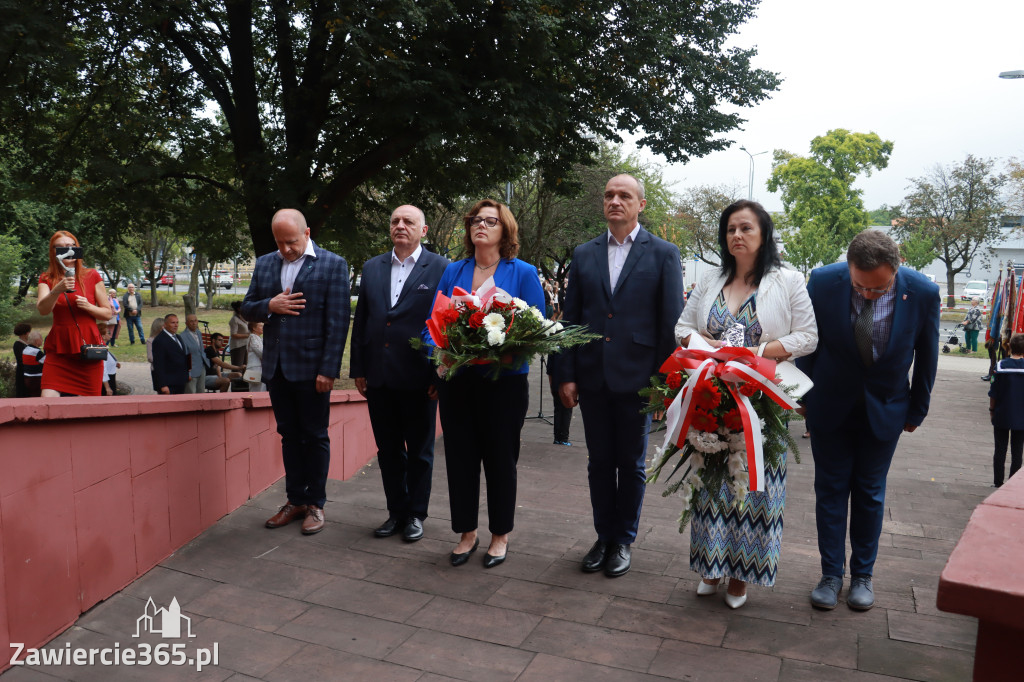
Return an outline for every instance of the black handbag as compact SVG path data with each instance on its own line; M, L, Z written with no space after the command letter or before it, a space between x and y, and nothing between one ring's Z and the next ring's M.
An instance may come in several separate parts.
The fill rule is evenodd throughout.
M99 361L105 361L108 356L108 349L106 345L102 344L82 344L80 347L80 355L83 360L92 362ZM84 338L78 324L74 309L66 292L64 295L73 319L81 337Z

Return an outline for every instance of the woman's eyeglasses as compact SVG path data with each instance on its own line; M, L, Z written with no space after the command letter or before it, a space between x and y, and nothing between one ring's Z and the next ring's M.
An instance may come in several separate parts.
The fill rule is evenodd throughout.
M470 219L470 226L476 226L482 223L489 227L493 227L501 222L498 218L492 217L484 217L476 216Z

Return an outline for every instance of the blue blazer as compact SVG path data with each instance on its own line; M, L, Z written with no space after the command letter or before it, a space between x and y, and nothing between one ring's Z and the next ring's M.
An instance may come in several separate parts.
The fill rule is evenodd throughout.
M813 270L807 286L818 326L819 340L816 352L796 360L796 364L814 381L814 388L805 395L808 429L829 432L835 430L862 400L865 404L870 428L879 440L890 440L898 437L906 424L920 425L927 414L937 367L940 299L938 287L921 274L907 268L900 268L896 274L893 321L888 345L870 368L864 366L856 345L851 317L851 282L847 263L840 262ZM912 364L914 374L908 379Z
M334 378L338 377L350 319L349 274L345 259L314 244L315 257L307 257L296 278L291 292L304 294L305 306L298 316L270 314L268 307L270 299L282 292L280 276L283 259L278 251L257 258L252 278L241 307L241 314L248 322L265 322L262 375L265 382L274 378L279 368L287 381L310 381L321 375Z
M425 389L431 384L433 368L423 349L416 351L409 345L409 339L420 334L429 315L439 281L449 261L443 257L424 249L403 286L396 305L392 308L390 287L392 250L370 259L363 265L360 292L354 315L350 357L350 378L364 377L369 387L411 390Z
M679 251L676 246L652 235L641 227L621 271L614 294L611 290L608 260L608 231L576 248L570 270L563 311L565 321L575 324L584 324L604 338L563 352L556 378L560 383L575 382L580 389L591 390L605 389L618 393L636 392L649 384L649 379L676 347L674 327L684 307L682 276Z
M170 338L168 333L162 331L153 339L153 369L155 385L158 390L166 385L173 391L176 387L179 393L189 378L187 352ZM179 336L179 340L184 344L184 340Z
M544 294L535 266L515 258L500 260L493 275L495 286L537 308L543 313L545 306ZM471 291L476 260L471 257L448 264L437 287L437 291L451 297L455 285L467 291ZM529 373L529 363L525 363L518 371L504 370L503 375ZM434 344L424 325L421 335L428 344ZM465 371L485 372L487 368L479 367L466 367Z
M200 340L191 332L187 328L183 331L178 333L178 337L183 341L186 351L191 359L191 364L190 377L194 378L206 375L206 367L210 364ZM201 336L201 332L196 332Z

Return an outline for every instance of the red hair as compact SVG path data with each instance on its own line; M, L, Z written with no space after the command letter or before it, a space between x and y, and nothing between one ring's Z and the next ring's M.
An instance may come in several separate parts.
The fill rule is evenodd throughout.
M65 238L71 238L76 246L81 246L78 240L72 233L62 230L54 233L49 241L49 267L45 274L49 285L52 287L59 281L66 277L63 262L57 260L55 250L55 243L58 239ZM83 271L88 269L83 267L81 259L75 262L75 274L76 286L80 287L82 283L82 277Z

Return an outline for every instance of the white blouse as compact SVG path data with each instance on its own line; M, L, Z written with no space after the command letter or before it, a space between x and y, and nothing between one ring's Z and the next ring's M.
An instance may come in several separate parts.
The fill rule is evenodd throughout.
M818 338L817 328L812 305L807 292L803 275L795 271L776 268L769 271L762 279L756 291L756 306L757 318L762 329L761 343L779 340L792 359L810 354L816 349ZM675 327L675 334L677 342L693 333L708 333L707 322L713 303L725 284L726 278L719 267L706 273L693 290Z

